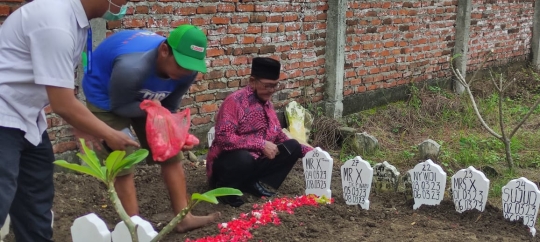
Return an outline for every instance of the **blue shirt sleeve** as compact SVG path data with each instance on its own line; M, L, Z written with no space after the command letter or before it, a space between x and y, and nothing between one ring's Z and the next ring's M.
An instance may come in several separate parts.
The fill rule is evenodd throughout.
M187 78L166 98L161 102L162 106L166 108L172 112L173 113L177 112L178 109L182 98L189 89L189 88L194 82L198 73L199 72L193 72L195 73L188 78Z
M111 112L123 117L131 118L146 117L146 112L139 108L142 101L138 100L139 93L148 75L147 72L143 66L137 65L137 60L141 60L136 56L132 56L132 54L126 54L119 57L115 60L109 84L109 92Z

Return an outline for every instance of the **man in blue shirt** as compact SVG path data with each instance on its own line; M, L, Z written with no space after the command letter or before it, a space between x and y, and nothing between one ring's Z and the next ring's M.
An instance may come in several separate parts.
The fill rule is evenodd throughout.
M116 33L105 39L94 51L82 84L88 107L98 118L116 130L120 130L132 127L136 134L142 147L150 151L146 136L146 112L140 109L140 105L143 100L152 100L173 112L177 112L182 97L194 82L198 72L207 73L205 60L207 43L206 37L202 31L193 25L182 25L172 31L167 39L152 32L141 30L129 30ZM152 153L147 158L147 164L159 164L161 168L161 173L170 196L174 213L177 214L187 206L188 199L186 189L184 170L181 163L183 157L181 153L163 162L156 162L152 160ZM115 188L124 207L129 216L139 215L134 179L133 168L120 173L115 182ZM184 232L207 225L215 220L220 214L216 213L206 216L195 216L188 214L184 220L176 228L178 232ZM106 149L97 148L96 152L101 158L108 155ZM184 146L184 150L193 148Z

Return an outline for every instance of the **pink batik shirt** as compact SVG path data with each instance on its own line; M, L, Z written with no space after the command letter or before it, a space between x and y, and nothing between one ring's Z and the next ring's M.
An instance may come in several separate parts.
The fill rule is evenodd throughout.
M206 164L208 177L212 177L212 168L213 162L222 151L242 150L248 150L252 156L256 159L264 157L263 151L265 140L278 144L290 139L282 130L280 123L271 101L262 102L256 96L253 89L249 85L228 96L222 104L216 116L215 137L209 150ZM308 146L302 145L302 157L313 148Z

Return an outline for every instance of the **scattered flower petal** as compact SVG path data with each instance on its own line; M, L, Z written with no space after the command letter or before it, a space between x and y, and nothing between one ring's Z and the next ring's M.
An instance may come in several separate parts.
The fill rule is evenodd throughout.
M186 242L223 242L227 241L238 242L243 242L249 240L254 236L251 233L252 230L268 224L280 225L281 223L277 212L285 212L290 214L294 214L294 209L303 206L313 206L317 207L320 204L330 204L334 203L334 198L329 199L323 196L320 198L314 195L304 195L291 198L286 197L269 200L260 205L258 204L253 204L253 211L250 213L241 213L238 218L233 218L230 222L218 224L218 228L220 229L220 234L197 239L195 240L187 239Z

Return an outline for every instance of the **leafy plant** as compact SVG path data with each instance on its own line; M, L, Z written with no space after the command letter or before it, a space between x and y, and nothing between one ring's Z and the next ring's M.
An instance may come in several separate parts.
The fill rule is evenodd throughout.
M114 151L106 158L104 167L102 166L94 151L88 148L85 143L84 139L80 139L84 154L78 153L77 156L81 158L88 166L70 163L64 160L57 160L53 164L78 172L95 177L106 185L110 199L114 205L115 209L126 225L131 235L133 242L138 242L137 227L133 222L123 207L114 187L114 181L119 172L129 168L145 159L149 153L147 149L140 149L126 157L126 151ZM234 195L239 196L243 195L239 190L231 188L218 188L202 194L198 193L193 193L188 206L184 209L164 227L152 241L153 242L158 241L171 232L174 227L192 210L195 205L202 201L217 204L217 197Z
M512 138L534 111L540 104L540 97L525 114L521 119L519 123L509 132L506 126L503 114L503 101L505 100L504 95L506 90L515 80L508 82L504 81L503 75L495 75L490 71L491 80L495 87L498 95L496 99L498 106L498 115L500 130L500 134L493 130L485 121L478 108L470 87L479 71L475 72L471 79L467 81L459 70L452 67L451 69L458 81L465 89L470 99L475 112L479 120L485 129L493 136L500 140L504 144L507 164L509 169L513 169L514 164L511 152L511 142ZM482 63L479 69L480 71L482 69L486 61L494 51L490 51Z
M174 218L159 232L157 236L152 239L151 242L155 242L159 241L166 235L171 232L176 225L181 222L186 215L200 202L202 201L214 204L218 204L217 197L226 196L233 196L231 195L241 196L243 195L241 191L231 188L221 187L223 188L217 188L206 192L202 194L198 193L193 193L190 201L187 207L181 210L179 214Z

